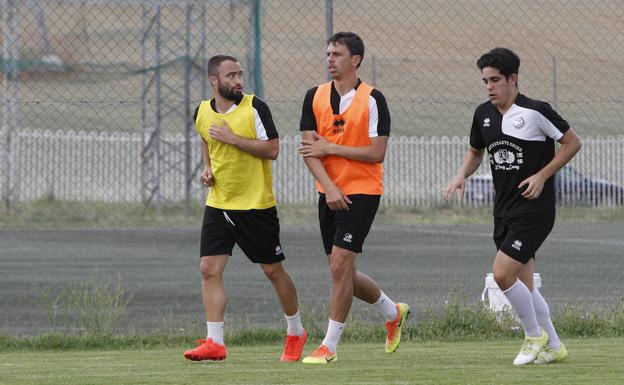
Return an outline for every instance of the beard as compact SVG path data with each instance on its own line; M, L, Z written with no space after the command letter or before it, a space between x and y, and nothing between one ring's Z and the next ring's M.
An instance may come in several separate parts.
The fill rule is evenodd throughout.
M218 85L218 90L220 95L224 98L231 101L235 101L239 99L242 95L242 92L238 91L233 88L228 88L220 83Z

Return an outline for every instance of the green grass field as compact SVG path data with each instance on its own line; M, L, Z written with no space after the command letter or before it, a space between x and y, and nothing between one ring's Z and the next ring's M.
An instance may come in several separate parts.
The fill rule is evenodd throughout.
M405 342L395 354L387 355L380 344L344 343L339 348L339 362L330 366L306 366L300 363L279 363L280 345L236 346L230 347L228 360L222 362L188 362L181 357L185 347L163 349L99 351L32 351L0 352L0 384L25 385L61 384L65 385L84 384L96 385L139 384L208 384L212 385L289 384L499 384L621 384L624 377L624 338L566 340L570 356L565 362L546 366L529 365L521 368L514 367L511 363L521 343L520 339L476 342ZM306 348L307 352L319 341L311 341Z

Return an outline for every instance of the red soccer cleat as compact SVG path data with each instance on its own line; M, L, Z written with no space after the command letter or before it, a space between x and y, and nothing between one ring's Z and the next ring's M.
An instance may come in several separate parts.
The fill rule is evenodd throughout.
M298 361L301 357L304 346L307 340L307 332L304 328L304 334L301 336L296 336L286 335L284 350L282 355L279 361L285 362L289 362Z
M205 340L201 339L196 341L200 345L193 349L189 350L184 353L184 357L189 360L194 361L199 361L208 360L218 361L226 359L227 354L227 350L225 345L220 344L216 343L211 339L207 339Z

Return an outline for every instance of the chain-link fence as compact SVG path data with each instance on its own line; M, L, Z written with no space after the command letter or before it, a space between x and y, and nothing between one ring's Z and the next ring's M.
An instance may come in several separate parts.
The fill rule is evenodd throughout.
M19 201L29 201L50 197L65 201L127 203L142 203L145 196L140 179L142 143L142 134L111 132L86 132L21 129L12 139L12 148L15 153L12 197ZM431 137L401 136L390 140L384 171L385 187L384 204L395 206L435 207L443 204L439 189L454 176L457 161L465 154L468 137ZM561 207L597 207L618 209L624 202L624 170L617 165L624 164L624 140L620 138L584 137L584 150L556 176L557 197ZM281 154L273 167L276 198L283 204L314 204L317 194L308 171L302 162L297 151L300 141L298 136L283 136L281 140ZM472 207L490 207L494 200L494 189L487 162L483 162L478 172L469 180L462 204ZM176 167L160 171L160 194L167 201L180 202L185 200L185 175ZM185 136L167 134L160 137L161 143L173 148L184 148ZM190 159L193 165L201 161L199 136L191 138ZM162 155L164 164L183 164L185 153L172 151ZM197 188L192 190L191 198L195 202L202 202L206 194L205 190ZM32 176L40 174L40 165L47 165L48 170L40 176L37 183L32 183ZM586 175L575 170L586 170Z
M128 306L134 315L156 296L168 311L199 318L199 276L192 286L201 209L206 192L197 181L200 159L192 115L200 100L212 97L204 68L207 59L217 53L238 56L246 73L244 88L267 101L282 139L280 157L274 164L274 184L280 207L284 242L298 257L322 256L314 211L315 197L312 180L297 153L300 110L307 89L326 80L325 40L333 31L350 30L362 36L367 49L358 76L380 89L387 98L392 118L391 140L385 164L386 195L362 261L388 290L417 304L437 303L458 282L471 299L478 298L494 252L488 211L494 195L486 163L468 183L465 198L451 206L441 201L441 190L461 162L474 108L486 98L475 59L494 46L509 46L521 56L520 89L526 95L548 101L580 133L585 145L581 153L556 177L561 222L542 250L546 257L540 260L544 291L559 305L569 301L609 305L622 296L621 236L624 232L624 141L620 125L624 118L624 77L620 69L624 54L624 7L616 0L573 2L562 0L493 3L481 0L451 1L260 0L171 1L161 0L2 0L1 69L0 189L3 201L0 245L3 325L11 328L28 318L25 324L41 325L34 311L20 316L9 310L32 303L27 287L59 287L64 279L75 279L94 270L101 274L124 271L137 305ZM158 265L180 279L164 286L123 266L140 262L150 269L149 247L134 249L138 242L128 240L127 248L111 249L105 241L85 242L103 231L115 245L121 230L153 245L164 237L144 240L139 229L155 227L186 228L187 245L164 253L158 246L152 251L164 261L181 258L186 264ZM58 280L31 274L21 259L39 253L39 263L53 253ZM304 271L294 255L288 267L305 283L318 271L320 280L328 281L322 259ZM304 284L301 299L313 308L326 294ZM246 294L246 304L272 302L271 288ZM87 254L99 256L94 264L76 264L76 257ZM397 267L375 272L382 260ZM84 237L75 237L72 231L91 227ZM57 229L57 238L43 231Z

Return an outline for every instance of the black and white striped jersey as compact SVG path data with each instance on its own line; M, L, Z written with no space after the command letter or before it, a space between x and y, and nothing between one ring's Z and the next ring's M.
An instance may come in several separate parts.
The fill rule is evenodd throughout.
M475 111L470 136L470 146L476 149L487 148L496 194L494 209L494 216L507 216L528 213L552 211L555 207L554 177L548 179L541 194L537 199L529 200L521 196L522 190L517 187L523 180L536 173L553 159L555 151L554 141L559 140L570 127L566 121L545 102L529 98L519 93L510 109L503 116L496 106L489 101L478 106Z

